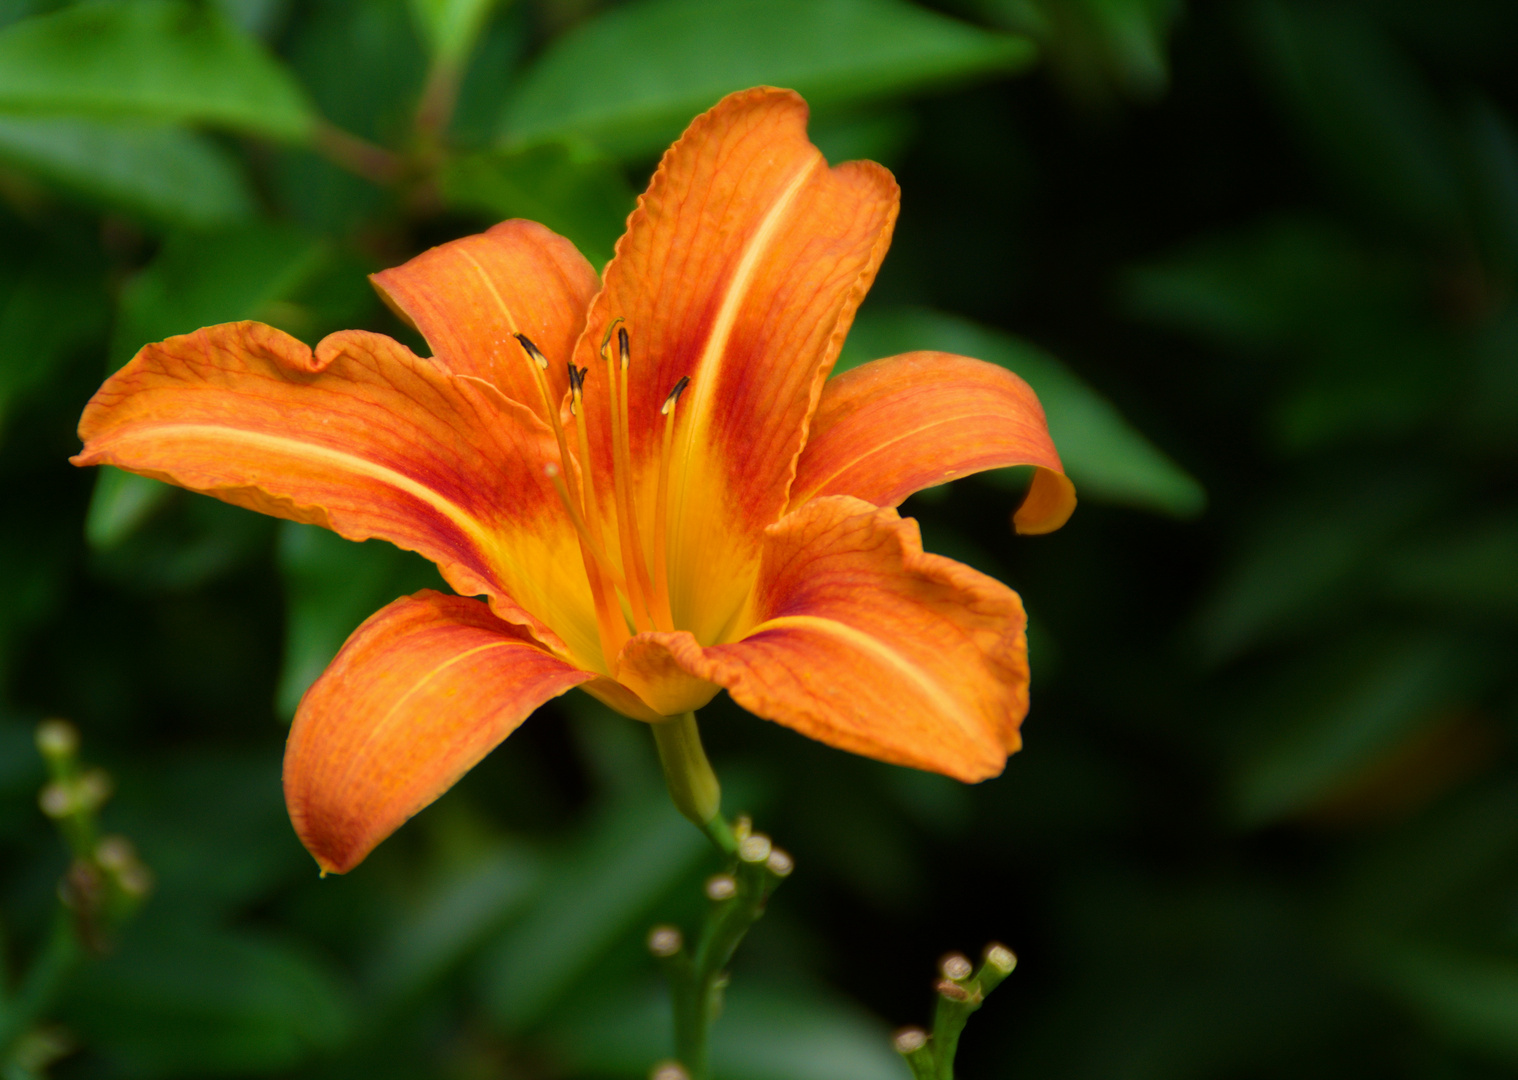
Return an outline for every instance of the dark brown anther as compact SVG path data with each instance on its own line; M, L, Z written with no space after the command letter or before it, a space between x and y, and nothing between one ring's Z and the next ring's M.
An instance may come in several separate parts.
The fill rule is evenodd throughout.
M541 369L547 370L548 362L546 358L536 346L525 334L518 333L514 335L522 347Z
M661 415L667 415L674 407L690 382L689 376L682 376L677 382L667 397L660 410Z
M630 358L630 345L628 333L625 327L619 327L617 333L620 357L621 363L624 368L628 365Z

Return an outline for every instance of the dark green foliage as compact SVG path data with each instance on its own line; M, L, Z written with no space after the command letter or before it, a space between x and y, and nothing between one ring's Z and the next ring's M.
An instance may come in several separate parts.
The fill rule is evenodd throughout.
M904 204L895 244L841 363L922 347L963 352L1012 368L1038 390L1083 502L1062 533L1018 540L1007 527L1025 475L975 477L909 500L928 546L1019 587L1032 615L1033 709L1007 775L975 788L846 756L714 702L701 719L731 814L745 809L797 862L738 956L711 1050L718 1080L905 1080L887 1030L928 1016L936 957L1003 939L1022 962L965 1029L959 1076L1031 1079L1498 1078L1518 1068L1518 298L1518 17L1504 0L942 0L517 0L123 0L113 3L0 0L0 1020L48 947L68 856L36 800L47 774L31 740L38 719L67 715L115 782L100 828L131 837L157 885L106 956L85 958L6 1077L50 1077L638 1078L669 1051L669 1003L643 937L656 921L697 926L715 856L667 801L649 733L574 694L552 705L349 876L321 881L288 827L278 781L284 727L301 693L360 620L398 595L441 583L416 555L256 516L140 478L70 468L79 411L102 378L146 343L217 321L259 318L310 342L345 326L379 330L426 349L375 300L363 275L512 214L543 220L604 262L663 142L725 91L768 80L812 95L815 139L834 158L877 157L898 173ZM442 131L416 121L423 94L458 99ZM334 145L328 123L366 143Z

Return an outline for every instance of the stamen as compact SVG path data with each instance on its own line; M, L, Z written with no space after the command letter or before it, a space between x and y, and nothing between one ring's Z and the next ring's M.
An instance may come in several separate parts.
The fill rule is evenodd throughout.
M660 412L665 418L660 454L655 509L654 542L654 593L659 605L659 614L672 630L673 621L668 584L667 527L668 517L668 495L671 452L677 403L690 382L689 376L682 376L661 405Z
M607 596L607 579L615 580L614 573L603 553L599 552L570 496L558 466L549 462L544 469L574 526L581 544L582 558L591 590L603 660L608 673L615 678L618 654L630 635L616 600Z
M583 406L584 379L589 370L585 368L576 369L572 363L569 367L571 387L571 411L575 419L578 447L580 453L582 488L588 532L591 528L591 542L617 588L626 593L626 584L621 575L617 573L605 554L605 541L603 520L601 516L591 470L591 458L587 427Z
M627 412L626 376L629 363L628 337L625 328L617 327L617 334L621 361L619 366L606 355L605 346L611 335L610 329L603 344L602 355L607 362L609 411L612 427L613 475L618 537L625 580L628 585L628 598L635 626L640 633L655 627L648 603L648 596L652 589L643 559L631 489L631 472Z
M560 467L567 469L570 458L567 442L560 422L558 404L552 403L546 376L548 365L547 359L525 334L517 333L514 336L527 354L535 362L534 375L539 391L544 413L548 418L557 442L560 458Z
M527 353L538 365L540 369L546 371L549 365L547 359L529 338L525 334L517 333L513 334Z

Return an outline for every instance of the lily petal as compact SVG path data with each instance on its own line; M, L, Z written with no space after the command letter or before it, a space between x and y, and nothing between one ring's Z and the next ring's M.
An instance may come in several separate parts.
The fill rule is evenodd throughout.
M623 667L657 680L671 662L693 677L723 686L741 707L832 746L881 760L931 770L972 783L1001 773L1007 755L1021 747L1018 729L1028 704L1025 616L1017 593L960 563L922 552L916 522L857 499L833 496L813 499L769 529L747 635L740 641L702 648L689 633L639 635L623 651Z
M850 162L831 169L806 136L807 105L792 91L764 87L732 94L694 122L664 157L605 273L605 288L594 303L575 361L592 372L586 388L587 415L598 443L592 453L598 484L605 484L612 468L606 388L597 350L612 320L623 318L633 346L628 389L632 460L644 537L652 532L656 473L664 422L659 409L680 378L689 376L689 388L679 402L670 487L669 536L670 589L676 621L711 642L741 606L751 579L763 529L780 517L808 415L889 243L900 193L888 171L870 162Z
M456 374L478 377L494 384L506 397L525 405L547 423L531 362L512 335L525 333L552 362L547 372L553 409L557 409L567 387L566 365L584 325L586 311L601 282L594 269L569 240L534 222L519 219L502 222L481 234L465 237L433 248L398 266L370 276L373 284L392 309L425 337L437 358Z
M364 622L302 699L288 740L284 765L284 788L289 812L298 836L325 871L345 873L409 818L436 799L521 724L539 705L594 677L543 650L518 627L496 620L484 603L426 590L391 603Z
M798 461L791 499L792 509L817 496L850 495L881 506L896 506L915 491L987 469L1026 464L1038 467L1032 487L1013 519L1019 533L1046 533L1063 525L1075 508L1075 489L1065 474L1034 391L1017 375L988 362L937 352L913 352L862 365L826 382L812 423L810 437Z
M462 594L487 594L500 617L532 628L542 642L583 657L596 646L590 596L578 567L577 541L542 470L557 457L553 439L543 424L522 408L377 334L349 330L329 337L314 351L292 337L260 323L217 325L146 347L99 390L82 415L79 432L86 448L71 460L78 465L110 464L276 516L330 527L348 539L382 538L436 561L447 582Z

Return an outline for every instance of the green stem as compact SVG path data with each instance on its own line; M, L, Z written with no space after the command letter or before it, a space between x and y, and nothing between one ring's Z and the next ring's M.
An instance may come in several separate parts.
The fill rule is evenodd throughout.
M53 1002L67 977L83 954L69 911L60 911L55 918L51 934L43 951L36 959L7 1009L0 1017L0 1063L8 1062L17 1042L31 1029Z
M676 808L706 834L719 851L730 856L737 852L737 843L731 828L720 813L721 792L720 786L703 749L694 713L688 712L663 722L651 725L668 789Z

